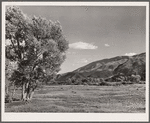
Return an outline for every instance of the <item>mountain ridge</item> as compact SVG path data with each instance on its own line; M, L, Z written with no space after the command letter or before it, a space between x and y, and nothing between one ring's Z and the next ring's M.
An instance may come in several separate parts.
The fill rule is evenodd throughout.
M119 73L122 73L126 75L127 76L131 76L133 74L138 74L143 77L142 78L142 79L146 79L142 76L145 76L146 58L146 54L145 52L132 56L118 56L110 58L99 60L92 62L77 69L70 72L65 73L60 75L57 79L59 81L64 81L70 78L76 78L77 74L82 77L85 78L91 77L92 78L103 78L105 79L110 77Z

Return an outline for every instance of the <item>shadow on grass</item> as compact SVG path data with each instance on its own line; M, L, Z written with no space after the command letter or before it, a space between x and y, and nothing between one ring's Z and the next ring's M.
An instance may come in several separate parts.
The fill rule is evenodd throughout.
M27 104L31 102L32 101L22 101L22 100L17 98L13 98L12 101L12 102L7 103L9 102L5 103L6 105L6 107L18 106L22 106Z

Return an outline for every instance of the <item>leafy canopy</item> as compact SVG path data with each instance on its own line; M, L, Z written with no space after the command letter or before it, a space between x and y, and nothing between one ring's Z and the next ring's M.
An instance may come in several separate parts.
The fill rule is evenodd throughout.
M39 80L43 78L48 75L51 75L56 73L60 70L60 66L64 61L66 57L65 53L68 48L68 41L66 41L65 37L64 37L62 28L59 22L53 22L44 18L33 16L35 17L30 17L24 14L18 7L14 6L10 6L6 8L6 34L5 32L6 39L5 43L6 53L6 75L11 72L11 76L10 78L10 73L8 77L11 81L16 81L16 83L29 81ZM17 67L12 68L12 64L15 64Z

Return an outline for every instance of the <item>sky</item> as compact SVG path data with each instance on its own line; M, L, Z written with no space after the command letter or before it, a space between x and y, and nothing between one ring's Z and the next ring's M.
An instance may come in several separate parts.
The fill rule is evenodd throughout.
M21 10L26 14L30 16L40 16L48 19L54 21L58 20L61 24L63 31L63 33L69 42L69 48L66 54L67 58L61 66L61 70L60 73L70 72L78 68L88 64L94 61L100 60L106 58L111 58L117 56L122 56L126 55L130 56L141 53L146 52L146 7L142 6L84 6L29 6L20 6Z

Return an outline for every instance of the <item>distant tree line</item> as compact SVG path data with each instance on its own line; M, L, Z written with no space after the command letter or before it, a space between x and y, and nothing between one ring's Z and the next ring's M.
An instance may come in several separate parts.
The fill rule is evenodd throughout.
M133 75L127 76L122 73L118 73L118 74L111 76L107 78L97 78L93 77L81 78L71 77L73 78L68 78L64 81L55 81L55 79L52 80L54 81L50 81L49 84L62 85L100 85L98 86L103 85L107 85L107 82L112 82L112 83L116 82L120 83L119 82L123 84L141 83L144 83L141 76L139 75L131 74Z

